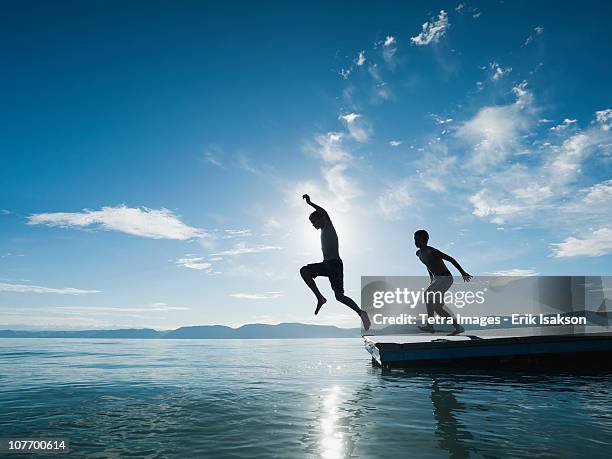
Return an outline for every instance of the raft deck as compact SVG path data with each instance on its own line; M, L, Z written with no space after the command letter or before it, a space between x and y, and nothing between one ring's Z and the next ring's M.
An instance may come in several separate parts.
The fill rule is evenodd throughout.
M592 366L609 366L612 359L612 332L579 335L513 336L487 336L465 335L454 336L430 335L363 336L365 348L371 355L374 363L385 368L430 365L453 365L484 364L488 366L506 366L511 363L526 364L552 364L570 367L587 365Z

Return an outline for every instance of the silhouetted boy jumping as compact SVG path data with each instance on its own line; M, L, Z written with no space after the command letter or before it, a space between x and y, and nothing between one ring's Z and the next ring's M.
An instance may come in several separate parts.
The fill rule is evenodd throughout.
M309 219L314 227L321 230L321 244L324 262L308 264L300 269L300 274L307 285L315 295L317 299L317 303L315 311L315 316L327 300L320 292L314 280L318 276L328 277L336 299L340 302L346 305L358 314L366 331L370 328L370 320L366 311L362 310L350 297L344 295L343 278L343 263L339 255L339 250L338 237L334 227L328 214L323 208L311 202L309 195L305 194L302 198L316 210L310 214Z
M467 274L455 259L433 247L428 246L429 235L427 231L421 229L414 233L414 240L417 248L416 255L427 268L430 276L431 283L425 292L426 298L433 297L434 301L427 300L426 303L428 317L434 317L434 312L443 317L451 317L455 330L449 335L456 335L465 331L463 327L459 324L451 313L444 309L444 305L443 298L445 293L451 286L453 282L453 277L443 260L449 261L461 274L465 282L469 282L473 276ZM418 328L424 331L433 333L435 331L433 325L429 324ZM438 295L427 295L428 292L440 292ZM435 296L442 298L442 302L435 301Z

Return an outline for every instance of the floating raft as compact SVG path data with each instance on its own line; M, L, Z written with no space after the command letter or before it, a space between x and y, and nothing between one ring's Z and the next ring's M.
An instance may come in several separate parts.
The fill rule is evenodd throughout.
M551 364L572 367L587 365L592 366L609 366L612 359L612 333L599 333L597 334L572 335L522 336L486 336L464 335L456 336L428 335L364 336L365 349L371 354L373 363L384 368L419 366L426 365L462 365L483 364L489 366L506 366L510 363L529 364Z

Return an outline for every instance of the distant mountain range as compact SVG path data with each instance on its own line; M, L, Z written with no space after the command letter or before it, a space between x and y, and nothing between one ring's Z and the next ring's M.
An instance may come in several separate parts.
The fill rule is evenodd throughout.
M89 330L61 331L0 330L0 338L110 338L133 339L281 339L326 338L352 338L361 336L361 330L357 328L346 329L333 326L304 324L298 323L282 323L277 325L263 324L249 324L236 328L219 325L211 325L180 327L174 330L161 331L147 328L139 329Z

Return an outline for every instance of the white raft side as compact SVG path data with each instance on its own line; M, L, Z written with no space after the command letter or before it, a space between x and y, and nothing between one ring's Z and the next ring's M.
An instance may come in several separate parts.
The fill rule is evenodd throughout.
M372 344L381 343L408 344L422 343L435 342L442 339L446 341L471 341L470 337L465 335L447 336L442 334L438 335L432 334L422 335L382 335L378 336L372 335L370 336L366 335L362 337L366 343L371 342Z
M600 326L592 326L590 325L586 327L582 326L568 326L516 327L504 329L478 330L466 330L463 334L455 336L448 336L449 331L440 332L432 334L428 333L419 333L403 335L362 335L364 339L367 339L375 343L411 344L433 342L440 342L440 340L451 341L467 341L475 339L488 339L521 337L571 335L583 335L609 333L612 331L612 327ZM580 333L583 329L584 333Z

